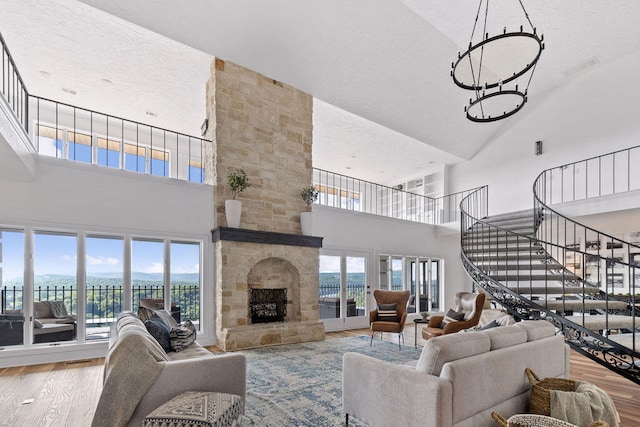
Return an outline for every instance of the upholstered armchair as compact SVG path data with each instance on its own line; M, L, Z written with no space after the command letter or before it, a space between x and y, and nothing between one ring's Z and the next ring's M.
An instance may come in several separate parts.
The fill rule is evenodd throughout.
M398 333L398 339L400 349L401 345L400 340L404 338L403 334L407 313L407 303L410 295L410 291L396 291L374 290L374 297L377 304L377 308L369 313L370 327L372 331L370 345L372 344L373 338L376 332L380 332L381 338L384 332Z
M429 318L429 322L427 326L422 329L422 337L427 340L437 336L458 332L464 329L470 328L478 324L483 308L486 294L481 293L457 292L455 299L455 311L458 313L464 313L464 317L459 320L446 319L449 320L443 324L447 316L439 315L434 315Z

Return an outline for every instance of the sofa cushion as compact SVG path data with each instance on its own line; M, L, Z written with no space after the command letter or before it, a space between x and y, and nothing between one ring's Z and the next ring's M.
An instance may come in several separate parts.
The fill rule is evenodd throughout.
M491 351L502 348L524 343L527 342L527 334L525 330L514 325L511 326L499 327L483 330L482 333L486 334L489 338L491 343Z
M43 323L42 323L37 319L35 319L33 320L34 328L41 328L43 327Z
M489 337L485 333L477 332L471 332L462 334L449 334L429 339L424 346L416 367L416 371L439 376L444 365L448 362L476 355L482 353L490 351L491 345Z
M54 317L48 305L43 302L39 301L35 301L37 302L34 302L34 310L35 318L41 319L44 318L54 318Z
M547 337L555 335L555 327L551 323L544 321L537 321L523 321L516 324L519 327L523 329L527 332L527 341L533 341L541 339Z
M166 353L172 350L170 336L170 329L160 317L155 315L150 319L145 321L144 323L147 330L153 337L163 349Z
M388 304L378 304L377 308L378 310L377 320L380 321L398 322L399 320L397 314L397 303L392 303Z

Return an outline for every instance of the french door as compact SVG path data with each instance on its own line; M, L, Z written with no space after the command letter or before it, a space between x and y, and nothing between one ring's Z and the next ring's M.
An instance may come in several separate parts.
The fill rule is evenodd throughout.
M339 251L332 252L326 251L320 255L319 284L319 303L320 319L324 321L326 331L331 331L367 327L369 310L368 297L370 291L367 276L367 258L364 254L350 253Z

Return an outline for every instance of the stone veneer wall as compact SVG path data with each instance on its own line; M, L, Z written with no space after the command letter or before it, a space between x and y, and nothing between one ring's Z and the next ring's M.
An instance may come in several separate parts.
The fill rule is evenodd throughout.
M207 156L213 163L207 165L210 172L209 182L215 183L216 221L218 225L226 225L223 201L233 197L225 179L228 171L238 168L243 168L249 177L250 187L237 198L242 201L241 228L296 234L301 233L299 215L306 207L300 196L302 187L312 184L312 96L289 86L227 61L215 59L212 68L212 76L207 85L207 112L209 123L207 137L213 140L214 155Z
M215 185L216 225L226 226L224 201L232 197L226 181L227 171L242 167L247 173L251 186L237 198L242 201L241 228L282 233L301 234L299 215L305 206L300 194L302 187L312 184L312 96L294 88L227 61L215 59L211 69L212 76L207 84L207 116L209 125L206 137L212 140L211 150L207 151L207 182ZM324 327L318 312L319 248L237 242L220 240L215 244L216 281L215 285L216 307L216 332L219 346L226 351L269 345L319 340L324 338ZM255 274L249 279L252 268L260 262L272 258L284 260L297 270L293 275L299 278L298 289L288 294L294 315L289 322L250 325L248 305L248 280L256 281ZM251 283L263 287L283 287L265 277L263 283Z

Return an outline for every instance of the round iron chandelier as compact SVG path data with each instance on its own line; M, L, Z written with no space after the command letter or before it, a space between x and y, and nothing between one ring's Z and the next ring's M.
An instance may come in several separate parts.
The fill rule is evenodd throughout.
M464 109L469 120L476 122L490 122L500 120L510 116L519 111L527 101L528 88L544 46L544 36L538 35L521 0L517 0L531 30L527 32L521 24L518 31L508 31L506 25L502 29L502 33L490 37L488 29L489 19L489 0L480 0L469 44L468 50L462 54L458 52L458 60L452 64L451 75L455 84L464 89L473 91L474 95ZM484 16L481 33L477 36L478 24L484 4ZM518 80L526 80L526 85L519 84Z

